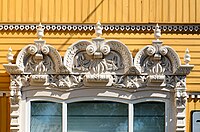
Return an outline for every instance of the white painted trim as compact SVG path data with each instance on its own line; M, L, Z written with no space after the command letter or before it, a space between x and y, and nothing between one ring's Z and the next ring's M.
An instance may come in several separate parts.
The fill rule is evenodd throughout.
M173 105L170 104L170 99L156 98L143 98L129 101L127 100L115 99L107 97L104 98L100 97L88 97L80 98L65 100L56 100L53 98L47 98L49 97L44 98L40 98L36 97L37 98L28 98L26 104L26 111L25 115L26 119L25 119L27 123L25 124L27 125L25 130L27 131L25 132L30 132L30 116L31 111L30 102L33 101L49 101L58 103L62 103L62 126L63 132L67 132L67 104L70 103L82 101L103 101L109 101L123 103L128 104L128 130L129 132L133 132L134 116L134 104L145 102L161 102L165 103L165 132L172 131L173 131L170 125L171 124L172 126L172 123L170 123L169 115L173 110L173 109L171 106L171 112L168 107ZM172 101L171 103L173 103Z
M137 32L141 31L143 32L147 31L148 32L152 32L156 24L103 24L103 30L108 31L113 31L117 32L124 31L132 31ZM95 24L43 24L45 30L50 31L91 31L95 29ZM198 32L200 29L200 25L198 24L159 24L162 31L171 32ZM34 31L36 28L38 24L0 24L0 31L8 31L6 30L15 31L26 31L30 30Z
M129 132L133 132L134 118L133 114L134 116L134 108L132 103L129 103L129 111L128 112L129 116L128 114L129 120L128 124Z
M63 104L62 107L62 127L63 125L62 130L63 132L67 132L67 103L65 102L61 103Z
M0 91L0 97L4 96L2 95L5 94L7 98L9 95L10 97L10 91Z

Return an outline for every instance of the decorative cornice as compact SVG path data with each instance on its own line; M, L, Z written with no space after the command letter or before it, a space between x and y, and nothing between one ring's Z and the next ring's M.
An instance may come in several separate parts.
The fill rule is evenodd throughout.
M188 95L187 98L189 98L196 99L194 98L200 99L200 92L188 92L187 95Z
M112 31L119 32L123 31L127 32L131 31L132 32L141 32L139 31L146 32L153 32L154 28L155 28L155 24L103 24L102 28L106 31ZM93 24L43 24L45 30L48 31L80 31L91 31L95 29L95 25ZM198 33L198 32L200 29L200 25L184 24L160 24L160 28L162 31L163 32L194 32ZM37 28L37 24L0 24L0 31L29 31L27 30L33 31Z

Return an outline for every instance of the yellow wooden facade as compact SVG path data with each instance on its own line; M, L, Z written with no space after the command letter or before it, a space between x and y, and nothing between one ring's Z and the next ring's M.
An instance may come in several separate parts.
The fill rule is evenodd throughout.
M138 24L158 23L175 24L200 24L200 0L0 0L0 24L20 24L24 23L29 24L33 23L35 24L40 22L53 24L62 23L68 24L69 23L74 24L90 23L95 24L99 19L102 23L121 24ZM191 60L190 64L194 64L195 66L187 79L187 92L200 92L200 36L198 32L184 33L181 32L177 33L168 33L163 33L161 39L164 43L164 44L172 47L177 51L183 64L183 58L186 48L190 49ZM17 30L10 31L0 30L0 91L8 91L10 79L2 64L7 64L6 56L8 52L8 48L12 47L15 57L23 47L33 42L36 37L36 31L24 31ZM69 45L79 40L85 39L89 40L94 37L94 31L79 32L77 31L70 32L56 31L45 31L44 39L58 50L63 57ZM121 41L126 44L134 56L137 51L143 47L151 43L154 38L153 33L138 33L109 31L109 32L104 31L102 36L106 39L116 39ZM9 98L4 94L0 98L0 132L5 132L9 131ZM187 132L191 132L191 127L190 114L191 110L200 110L200 100L188 98L187 107Z

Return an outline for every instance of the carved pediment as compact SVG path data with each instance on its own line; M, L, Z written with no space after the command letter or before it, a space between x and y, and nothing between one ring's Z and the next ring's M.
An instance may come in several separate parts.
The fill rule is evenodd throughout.
M155 32L155 36L156 40L152 41L152 45L148 45L141 49L136 55L134 59L133 59L131 54L126 45L119 41L115 40L106 40L100 37L102 33L102 28L100 23L97 23L96 28L96 38L94 38L90 41L84 40L79 41L71 45L67 50L64 57L64 61L62 62L61 56L55 48L47 44L46 41L42 40L43 34L43 27L40 25L37 30L39 40L34 40L34 44L31 44L23 48L17 56L16 64L11 64L13 56L9 48L8 58L9 64L3 64L9 74L14 75L26 75L28 79L26 79L28 85L35 86L45 86L61 88L66 88L86 86L102 86L117 87L132 88L134 89L144 87L169 87L173 88L176 87L174 76L184 76L188 74L194 66L189 64L190 58L189 51L186 52L185 59L186 65L181 65L178 54L169 46L164 46L162 42L158 39L161 36L159 27L156 25Z

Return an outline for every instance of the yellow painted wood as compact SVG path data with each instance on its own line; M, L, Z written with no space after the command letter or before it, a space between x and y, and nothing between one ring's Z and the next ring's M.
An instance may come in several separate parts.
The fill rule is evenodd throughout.
M70 6L67 4L69 4L68 0L61 0L61 19L60 17L61 22L65 22L68 21L69 11L67 7ZM85 9L81 12L83 13L85 10ZM84 0L86 1L88 0ZM83 3L84 5L84 2Z
M42 22L43 23L48 21L48 20L50 16L48 16L48 13L52 13L51 12L53 8L52 9L48 9L51 7L48 2L48 0L42 0L40 9L41 11L40 15L41 13L40 22Z
M9 100L8 102L9 98L4 95L1 97L0 98L0 132L9 132L9 121L10 123L9 118L10 120L9 116L10 118L9 113L10 109L9 108Z
M141 2L143 1L140 0L136 0L136 23L142 22L142 7L140 6L142 6Z
M190 0L189 3L190 1L189 5L189 9L191 10L189 10L190 14L190 22L195 22L196 20L196 9L195 0Z
M130 6L129 10L130 14L129 12L129 21L130 21L134 22L136 19L136 4L135 0L129 0L129 8ZM118 2L116 3L120 5ZM120 8L119 9L120 11Z
M199 22L200 20L200 1L198 0L196 0L196 5L195 3L196 9L196 22Z
M178 23L182 21L183 19L183 15L182 17L183 13L182 15L183 11L183 7L182 9L183 5L181 4L183 4L182 0L176 0L176 11L177 9L176 14L176 22L178 22Z
M147 23L149 22L149 0L142 0L142 22Z
M123 15L123 20L122 21L124 22L129 21L129 17L128 17L130 12L129 11L129 0L123 0L123 4L122 2L123 6L123 13L122 17ZM117 12L118 8L117 10L116 8L116 14ZM114 16L117 17L117 14ZM115 3L116 3L116 2L115 1Z
M33 0L28 0L28 11L29 9L28 16L28 21L34 21L35 17L34 19L35 15L34 15L36 10L35 9L35 1Z
M49 6L46 7L48 7L48 11L45 13L48 14L48 20L46 21L53 22L54 22L55 18L55 0L49 0L48 3L49 1ZM44 6L44 5L43 4L43 6Z
M6 0L2 0L2 10L1 8L2 14L2 21L8 21L8 1Z
M54 17L55 21L53 21L57 23L58 21L58 23L61 22L61 17L62 19L61 13L62 15L62 0L56 0L56 2L55 6L56 4L55 8L56 6L55 12L56 10L55 15L55 19ZM81 12L80 13L81 15Z
M199 16L200 8L200 4L199 0L41 0L1 0L0 3L1 10L0 11L0 23L11 23L15 22L22 23L35 23L40 21L48 23L81 23L85 22L90 23L96 23L100 18L103 23L151 23L149 22L155 23L159 22L160 23L200 23L200 14Z
M184 7L183 14L183 22L187 22L185 23L189 22L189 17L190 15L189 8L188 4L189 6L189 1L187 0L183 0L183 9Z

